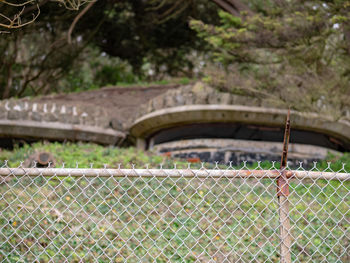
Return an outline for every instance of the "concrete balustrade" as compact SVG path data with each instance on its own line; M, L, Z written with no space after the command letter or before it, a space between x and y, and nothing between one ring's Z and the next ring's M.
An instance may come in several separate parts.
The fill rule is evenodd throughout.
M27 100L5 100L0 102L0 133L1 137L29 139L69 140L74 141L86 141L109 145L119 144L125 137L125 133L114 129L110 127L110 122L107 114L101 107L87 107L53 103L40 103Z

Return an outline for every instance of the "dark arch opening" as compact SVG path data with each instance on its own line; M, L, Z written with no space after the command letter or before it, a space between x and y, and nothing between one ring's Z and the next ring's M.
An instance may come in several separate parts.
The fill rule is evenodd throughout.
M186 139L213 138L222 138L237 139L257 141L283 142L284 128L280 127L273 127L233 123L198 123L196 124L192 124L169 128L159 131L148 138L148 145L151 143L155 145L162 143ZM335 150L342 152L350 150L350 144L325 134L309 131L294 129L292 127L290 139L290 143L294 143L320 146Z

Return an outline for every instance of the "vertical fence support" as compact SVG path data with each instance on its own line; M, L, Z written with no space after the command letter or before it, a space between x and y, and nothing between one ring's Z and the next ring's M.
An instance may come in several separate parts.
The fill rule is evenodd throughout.
M277 179L277 191L279 210L280 235L280 249L281 263L291 263L291 241L290 230L289 207L289 202L288 198L289 192L288 178L287 178L285 169L287 164L288 145L289 141L290 133L290 110L288 110L284 136L283 149L281 160L280 175Z

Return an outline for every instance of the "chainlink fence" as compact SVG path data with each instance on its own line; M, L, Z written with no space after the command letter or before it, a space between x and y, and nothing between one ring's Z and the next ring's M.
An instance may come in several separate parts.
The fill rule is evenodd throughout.
M276 180L282 173L274 166L268 171L258 167L252 171L245 166L237 171L232 167L208 169L204 167L197 169L109 169L23 168L11 168L6 165L0 168L0 262L281 262L281 246L285 241L280 234L281 221L279 211L282 205L277 196ZM336 172L330 170L320 171L315 168L307 171L302 168L285 171L290 192L286 199L289 205L288 218L290 225L288 231L290 238L288 247L292 262L350 262L350 174L343 169Z

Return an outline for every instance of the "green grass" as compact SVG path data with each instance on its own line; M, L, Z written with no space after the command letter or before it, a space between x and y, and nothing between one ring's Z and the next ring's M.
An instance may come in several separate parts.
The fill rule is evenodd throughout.
M9 166L14 167L19 166L21 162L27 160L32 155L37 152L46 151L52 153L54 157L56 167L61 167L64 162L65 167L75 168L77 164L81 168L90 168L92 163L94 168L102 168L105 164L110 168L116 168L119 164L123 164L126 167L131 167L131 163L138 167L143 167L147 164L158 167L161 162L167 167L172 163L169 159L149 152L142 151L132 147L128 148L106 147L100 145L89 143L72 143L68 142L63 144L58 142L50 143L43 143L39 142L30 145L26 144L22 147L15 147L15 149L11 151L7 150L0 150L0 162L4 163L5 159L9 161Z
M162 163L164 168L172 168L174 163L177 163L179 168L187 168L187 162L177 159L170 159L151 152L143 151L137 149L133 147L128 148L106 147L91 143L58 143L60 142L47 143L37 142L39 143L26 144L22 147L16 147L12 150L8 150L0 149L0 165L7 159L11 167L16 167L23 161L27 160L30 156L36 152L45 151L52 153L56 162L56 167L60 167L64 162L66 167L76 167L77 162L80 168L89 168L92 163L94 168L102 168L106 164L111 168L116 167L120 164L127 168L134 164L136 168L141 168L148 164L152 167L158 167ZM350 171L350 153L345 153L341 155L329 155L326 160L318 162L317 169L324 170L329 168L334 171L340 171L343 167L343 163L346 171ZM252 169L258 167L264 169L272 169L272 163L265 161L258 164L257 163L247 166ZM190 164L194 168L200 168L200 164ZM213 164L206 164L205 167L209 168L213 168ZM279 163L275 163L274 168L280 168ZM235 168L243 168L242 164ZM328 161L332 164L328 168ZM225 168L225 165L221 165L220 168Z
M52 260L56 262L150 262L154 260L158 262L222 262L226 260L230 262L279 262L278 209L275 180L267 179L222 179L148 178L100 178L44 177L40 176L35 178L24 177L12 179L6 183L0 184L0 262L48 262ZM292 228L292 260L302 262L349 262L349 250L350 242L347 230L350 228L350 182L343 182L319 180L315 181L305 181L293 180L291 184L290 205L290 216ZM150 163L155 166L161 162L172 168L172 160L132 148L124 149L87 144L38 143L11 151L1 151L0 160L9 159L11 167L16 167L20 161L26 158L36 151L45 150L53 153L58 164L65 160L67 167L75 167L76 162L80 163L79 167L90 167L90 162L94 162L94 167L103 167L105 162L116 168L118 164L132 162L140 166ZM346 162L348 155L331 158ZM268 167L267 163L260 165Z

